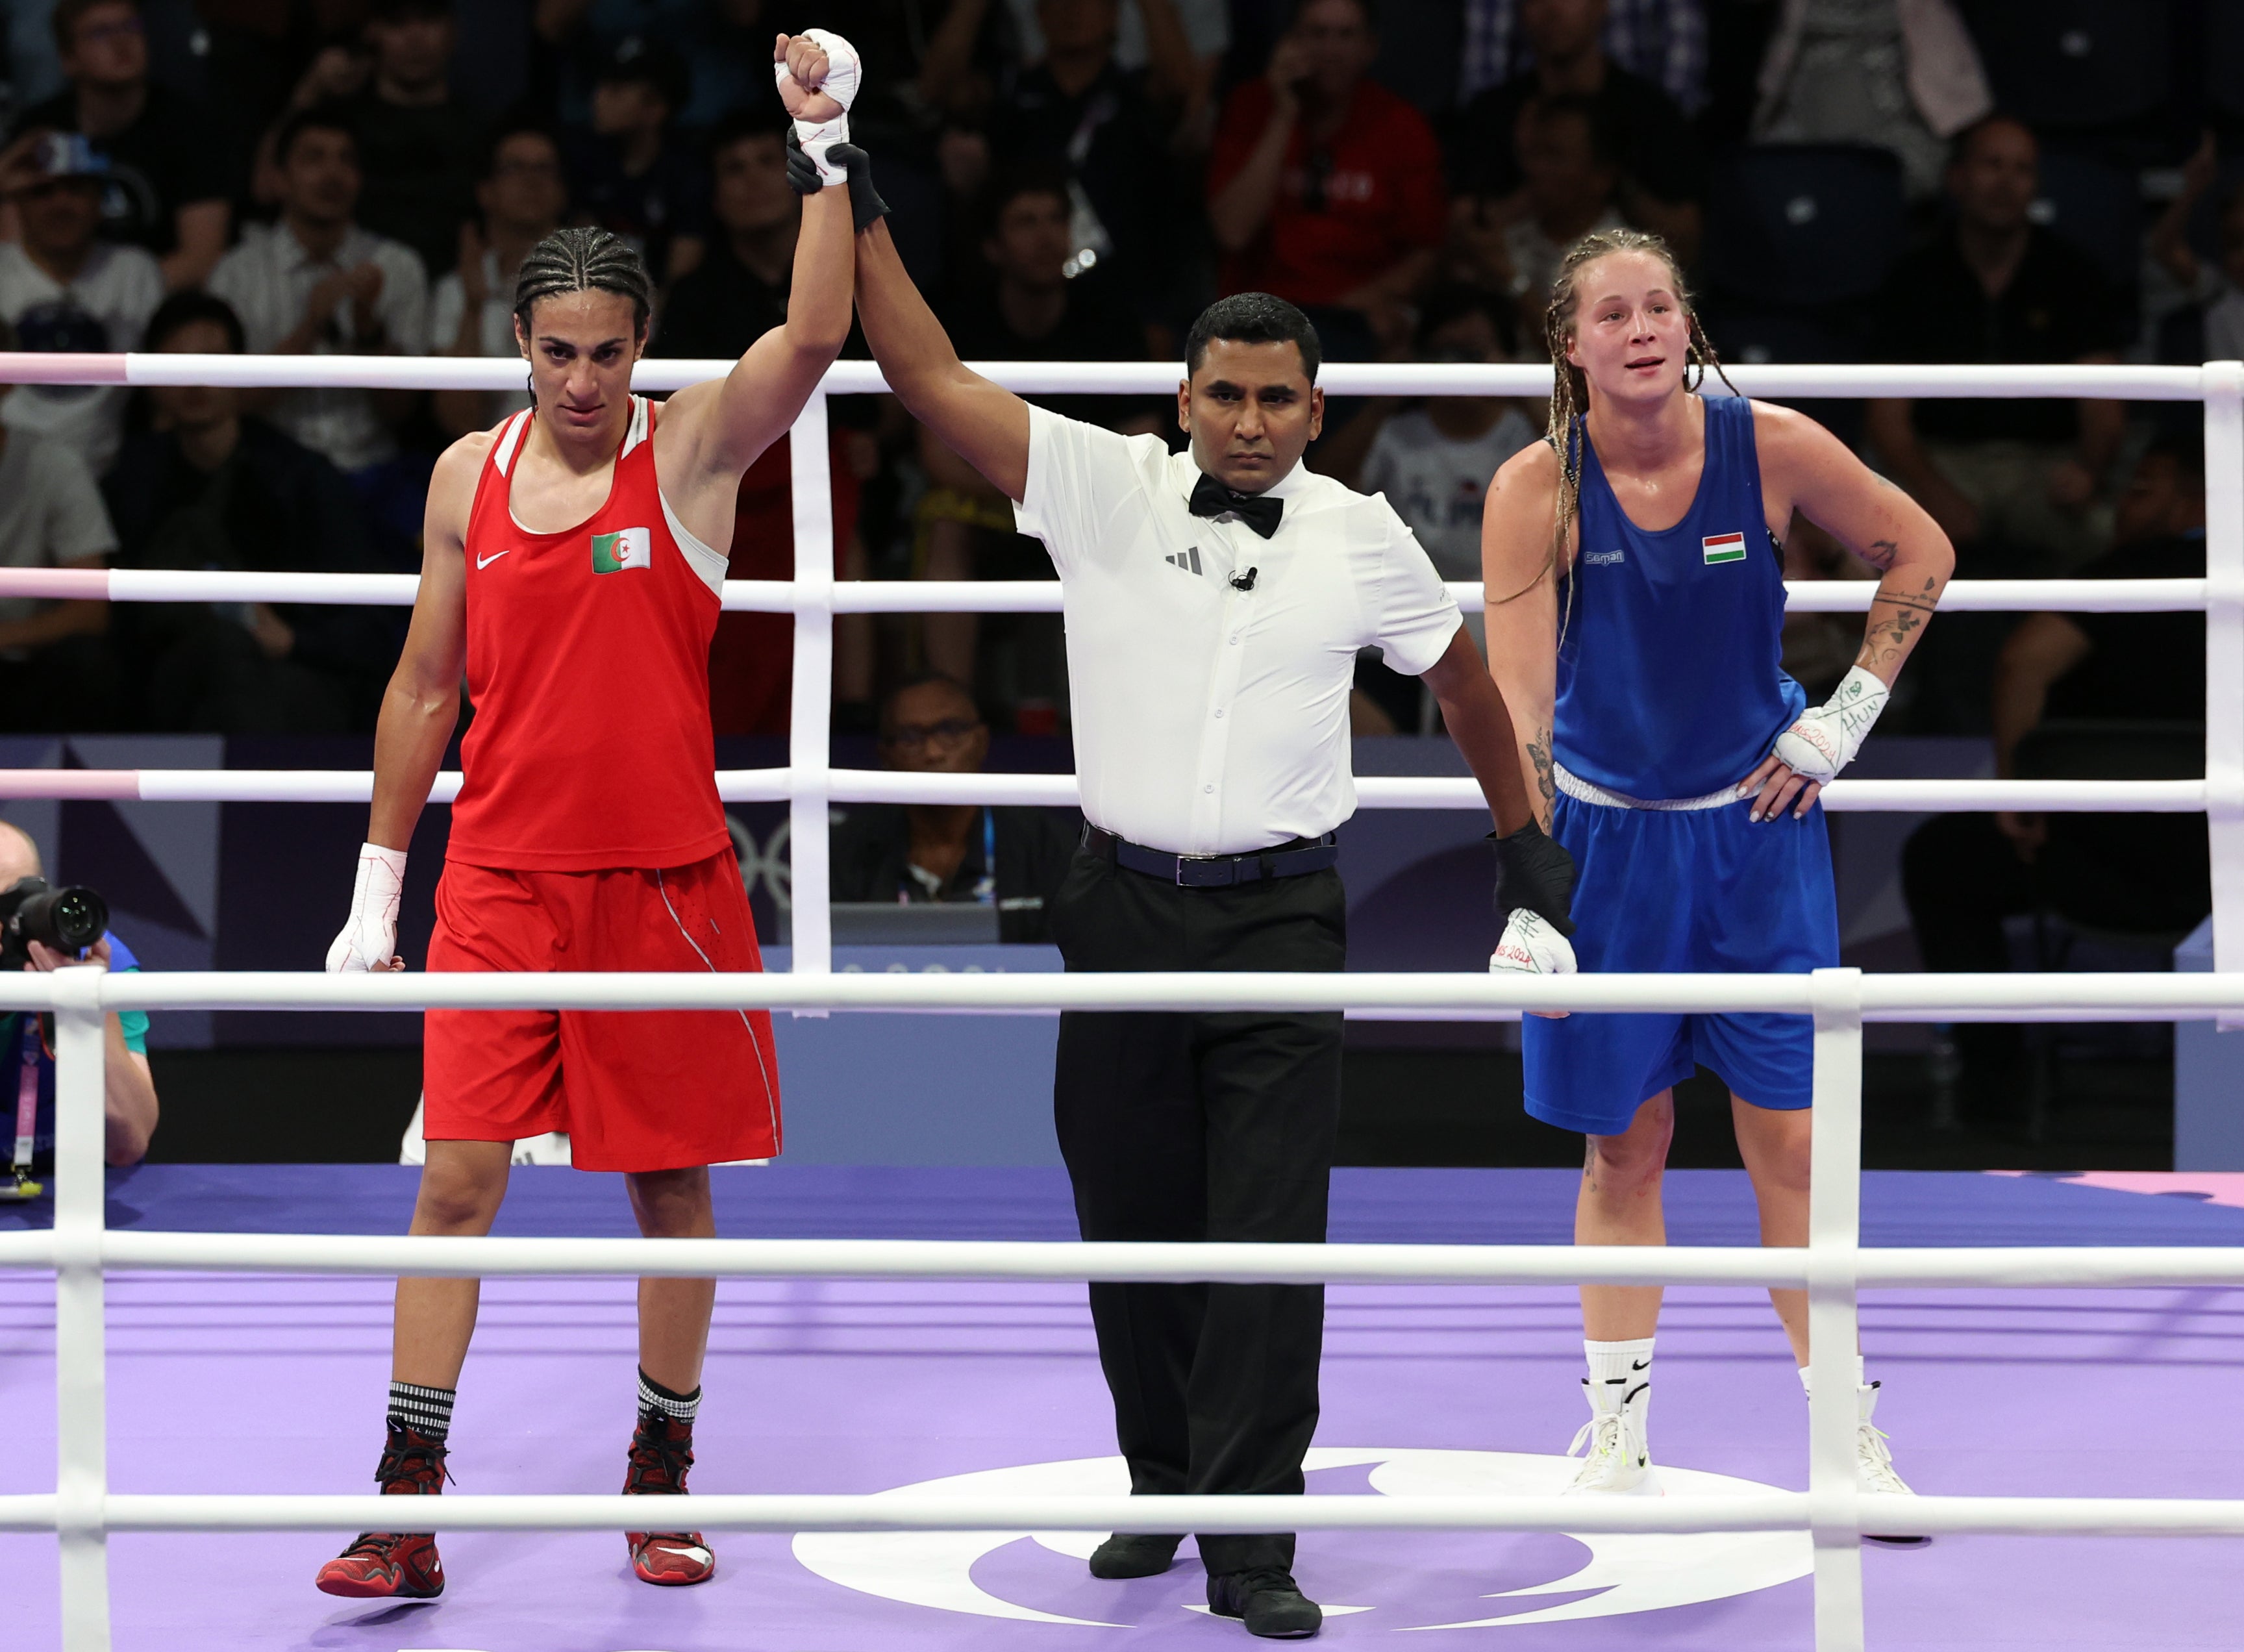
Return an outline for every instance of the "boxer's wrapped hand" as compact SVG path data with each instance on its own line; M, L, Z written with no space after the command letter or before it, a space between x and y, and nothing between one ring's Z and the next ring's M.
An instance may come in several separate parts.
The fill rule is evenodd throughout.
M774 73L780 94L791 116L802 150L816 169L824 186L845 183L846 173L829 154L833 146L848 142L848 112L861 85L862 71L858 52L847 39L826 29L811 29L794 37L778 36L774 50Z
M1576 873L1571 855L1531 818L1527 823L1508 836L1488 835L1497 856L1495 901L1497 916L1507 920L1522 909L1540 917L1561 939L1571 937L1576 928L1571 917L1571 900Z
M1828 783L1855 757L1890 695L1883 681L1860 665L1852 667L1824 705L1805 712L1776 741L1771 755L1795 774L1820 785Z
M1571 899L1576 873L1571 856L1531 820L1509 836L1489 835L1497 854L1496 909L1505 927L1489 964L1490 972L1556 975L1577 972L1577 962L1569 938L1576 927L1571 917ZM1544 1012L1557 1019L1565 1012Z
M368 843L360 850L349 918L330 947L325 966L328 972L383 972L402 968L402 958L393 954L407 854Z

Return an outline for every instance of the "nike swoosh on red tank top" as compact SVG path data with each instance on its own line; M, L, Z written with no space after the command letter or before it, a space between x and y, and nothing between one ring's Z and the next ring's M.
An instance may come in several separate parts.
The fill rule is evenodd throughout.
M531 532L510 511L510 476L535 416L524 410L502 425L477 482L466 537L466 671L475 715L463 745L463 784L453 809L448 857L470 864L532 871L674 867L704 859L730 842L716 787L706 667L727 560L683 528L660 494L654 461L655 408L635 396L607 500L591 518L561 533Z

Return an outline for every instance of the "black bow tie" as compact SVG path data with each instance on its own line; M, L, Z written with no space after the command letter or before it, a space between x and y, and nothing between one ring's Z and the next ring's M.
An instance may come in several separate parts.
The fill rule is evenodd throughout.
M1246 494L1234 491L1211 475L1203 473L1193 489L1189 504L1191 513L1197 517L1220 518L1227 514L1243 521L1265 540L1272 538L1280 525L1284 501L1267 495Z

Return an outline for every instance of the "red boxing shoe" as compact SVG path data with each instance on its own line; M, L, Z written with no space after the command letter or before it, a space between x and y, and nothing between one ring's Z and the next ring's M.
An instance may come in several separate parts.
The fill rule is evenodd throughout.
M324 1564L314 1582L321 1592L350 1598L429 1599L442 1594L445 1581L432 1533L363 1533L337 1558ZM393 1423L375 1477L384 1495L436 1495L445 1479L445 1446Z
M629 1454L625 1494L685 1495L686 1476L693 1461L691 1424L642 1415ZM659 1586L686 1586L704 1582L714 1574L714 1557L700 1532L632 1532L625 1534L632 1570L641 1581Z

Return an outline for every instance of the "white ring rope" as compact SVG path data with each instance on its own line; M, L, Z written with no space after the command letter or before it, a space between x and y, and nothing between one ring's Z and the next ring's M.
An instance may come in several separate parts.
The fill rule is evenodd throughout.
M1071 775L902 775L826 767L835 613L1055 610L1054 582L834 583L825 397L885 388L871 362L837 362L803 410L792 459L797 579L729 584L727 607L795 613L792 749L816 755L789 768L721 773L727 800L790 799L794 816L794 972L787 976L123 974L82 969L0 979L0 1008L51 1007L56 1022L56 1217L51 1231L0 1235L0 1265L55 1270L58 1473L54 1494L0 1497L0 1527L58 1534L65 1652L110 1652L108 1531L374 1528L389 1516L376 1497L118 1497L106 1489L105 1268L268 1271L652 1272L801 1276L1082 1279L1092 1276L1508 1282L1599 1279L1806 1284L1809 1303L1809 1493L1656 1500L1376 1497L1172 1500L977 1500L933 1496L695 1498L697 1524L747 1530L1483 1528L1538 1531L1811 1530L1819 1652L1862 1652L1862 1532L2244 1534L2244 1500L1865 1497L1855 1486L1856 1292L1864 1286L2234 1284L2244 1281L2244 1249L1862 1249L1859 1244L1862 1032L1866 1020L2244 1019L2244 984L2235 975L1871 976L1847 968L1801 976L831 975L824 827L829 801L1072 802ZM102 1168L105 1012L126 1007L407 1010L433 1005L1048 1014L1061 1008L1314 1008L1394 1018L1501 1019L1534 1009L1762 1009L1815 1016L1815 1139L1806 1249L1694 1248L1624 1255L1566 1247L983 1245L905 1242L467 1239L107 1232ZM2244 364L2197 367L1735 367L1738 389L1766 396L2069 396L2204 403L2208 574L2203 580L1957 582L1947 608L2207 613L2207 779L2202 782L1839 781L1826 796L1833 809L2120 809L2208 813L2218 962L2244 958ZM0 355L0 383L516 389L523 366L504 359ZM0 770L0 796L366 801L371 776L349 771ZM412 577L78 572L37 588L0 582L0 593L145 601L410 602ZM645 1512L622 1497L439 1499L416 1517L434 1529L628 1529ZM1546 396L1547 368L1333 364L1320 377L1333 394ZM1161 363L982 364L1002 384L1028 393L1169 395L1179 373ZM1356 783L1366 807L1481 808L1477 787L1460 778L1364 778ZM639 389L671 389L731 372L733 362L647 362L635 374ZM1796 612L1862 612L1867 581L1793 586Z
M409 607L417 594L418 576L410 574L265 572L198 570L0 568L0 597L145 603L267 603ZM1062 613L1063 590L1057 580L964 581L835 581L828 599L805 593L791 580L727 580L721 596L726 612L869 613ZM1942 595L1942 612L2013 612L2145 613L2202 611L2217 601L2244 601L2244 586L2214 592L2206 579L1965 579L1952 581ZM1872 579L1787 580L1788 613L1866 613L1878 588ZM1478 581L1450 581L1445 589L1462 608L1477 609L1484 602L1484 586Z
M526 364L513 359L322 355L278 356L141 353L122 355L0 352L0 383L74 385L519 390ZM1742 394L1785 398L1896 396L1917 398L2073 397L2152 401L2200 401L2217 389L2221 373L2236 363L2208 362L2203 367L2117 365L1984 366L1728 364L1727 373ZM1466 395L1545 397L1552 383L1548 366L1521 364L1332 363L1320 369L1319 385L1333 395ZM1176 362L977 362L969 366L1008 389L1028 394L1168 395L1175 393L1182 371ZM634 389L657 394L726 376L739 364L733 360L645 360L634 372ZM830 367L819 389L824 395L882 393L889 388L875 362L843 360ZM1710 374L1705 386L1720 395L1722 382Z

